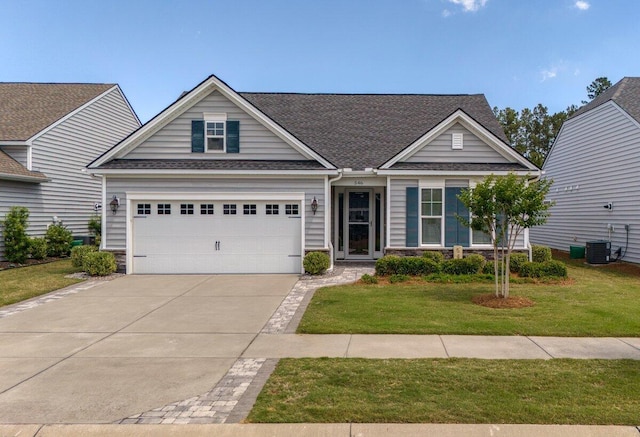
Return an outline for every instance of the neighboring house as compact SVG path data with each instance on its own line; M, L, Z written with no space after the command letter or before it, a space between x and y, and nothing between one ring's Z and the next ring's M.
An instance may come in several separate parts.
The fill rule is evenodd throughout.
M387 253L418 254L425 250L451 251L454 245L462 245L467 251L491 249L487 235L472 232L457 221L456 214L467 214L455 195L464 187L471 187L487 175L512 173L537 177L541 171L507 145L505 135L483 95L391 95L238 93L212 75L89 166L89 172L104 177L103 204L120 204L115 213L104 213L102 248L125 254L127 273L301 273L304 253L311 251L325 251L335 260L373 260ZM526 232L517 247L524 250L529 246Z
M94 205L102 200L101 181L86 173L86 165L117 143L141 125L118 85L104 84L0 83L0 220L4 219L11 206L25 206L30 212L28 233L32 236L42 236L55 216L76 235L88 235L87 223L94 210ZM0 225L0 260L3 260L4 242Z
M610 240L612 260L622 256L625 261L640 262L640 77L626 77L581 108L564 123L543 166L546 177L554 181L547 199L555 202L548 223L531 231L532 241L566 251L572 246L585 246L587 241Z

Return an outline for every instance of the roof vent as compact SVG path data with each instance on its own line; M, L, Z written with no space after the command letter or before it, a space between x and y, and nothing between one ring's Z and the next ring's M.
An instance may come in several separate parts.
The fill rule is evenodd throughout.
M462 150L463 148L463 133L453 133L452 136L452 149L455 150Z

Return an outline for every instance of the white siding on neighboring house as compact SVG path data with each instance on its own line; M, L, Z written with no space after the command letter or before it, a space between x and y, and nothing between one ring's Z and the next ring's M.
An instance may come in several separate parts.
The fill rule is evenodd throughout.
M21 164L26 167L28 166L28 146L4 146L0 145L0 149L10 156L12 158Z
M406 247L406 187L418 187L418 179L390 179L390 243L391 247Z
M168 124L125 156L126 159L240 159L266 160L306 160L306 158L241 109L218 92L214 91ZM227 113L227 119L240 121L240 153L191 153L191 120L203 120L203 113Z
M419 162L474 163L508 163L510 161L458 123L436 138L414 154L405 160L405 162ZM463 133L463 148L459 150L452 150L452 133Z
M35 236L44 235L48 224L52 223L52 217L56 216L76 235L88 235L87 223L93 212L94 203L101 201L101 180L92 177L83 170L87 165L138 127L138 122L118 90L115 89L33 140L33 168L45 174L51 180L39 184L18 182L0 181L0 219L3 219L11 206L27 206L30 211L28 234ZM0 233L0 241L4 239Z
M305 192L305 243L307 248L314 249L324 249L324 222L326 202L324 195L324 187L325 177L293 178L276 177L272 178L245 178L241 177L199 178L190 179L186 178L125 178L107 177L107 199L111 199L114 194L120 198L121 205L116 215L108 212L106 216L107 220L104 244L107 249L126 249L126 192L173 193L204 193L214 195L218 193L283 192L290 193ZM318 208L315 216L311 210L310 203L315 196L318 202Z
M612 253L619 247L626 247L625 223L630 225L629 246L624 260L640 263L640 125L616 105L608 102L566 122L563 127L544 166L546 176L554 181L547 199L557 202L550 210L551 216L546 225L531 229L530 237L532 242L567 251L573 246L584 246L587 241L603 239L612 239ZM614 204L610 211L603 207L610 202ZM614 230L610 233L607 225L612 225Z

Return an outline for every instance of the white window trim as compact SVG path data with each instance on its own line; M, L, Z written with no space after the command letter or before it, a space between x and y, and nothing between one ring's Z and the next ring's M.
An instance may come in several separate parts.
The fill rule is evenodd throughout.
M205 152L206 153L213 153L217 154L226 153L226 129L227 113L204 113L203 116L205 122L204 125ZM223 136L209 136L207 133L207 123L223 123ZM222 150L210 150L208 147L208 138L222 138L223 142L223 146Z
M444 181L441 186L424 185L420 184L419 189L418 209L419 213L419 228L418 226L419 246L421 247L436 248L440 248L444 247L443 240L444 242L444 212L445 208L444 189ZM423 218L437 218L437 216L424 216L422 213L422 189L437 189L441 190L442 202L442 208L440 218L440 230L441 228L440 243L423 243L423 233L422 231L423 227L422 222Z

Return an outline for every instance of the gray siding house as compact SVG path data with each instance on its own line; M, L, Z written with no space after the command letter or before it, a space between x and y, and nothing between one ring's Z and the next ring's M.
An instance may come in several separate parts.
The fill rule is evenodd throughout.
M551 215L546 225L532 229L531 236L532 241L567 251L573 246L585 246L587 241L600 240L611 241L612 259L620 258L635 263L640 262L640 77L625 77L596 98L581 108L564 123L543 166L546 177L555 181L547 198L557 203L550 209Z
M141 125L118 85L104 84L0 83L0 219L3 219L12 206L23 206L29 208L30 214L28 233L33 236L42 236L55 215L76 235L88 234L87 223L94 210L94 205L102 199L102 182L86 172L86 165L117 143ZM4 240L0 226L0 260L4 258Z
M117 211L104 214L102 248L121 254L127 273L301 273L304 253L323 250L334 260L373 260L387 253L418 254L425 250L450 251L454 245L462 245L468 252L491 249L486 235L475 233L457 223L456 214L468 214L455 196L463 187L472 187L486 175L514 173L537 178L541 171L511 148L484 95L409 95L238 93L215 76L210 76L128 137L88 166L88 172L103 178L103 205L113 203ZM518 247L525 250L529 244L526 232Z

